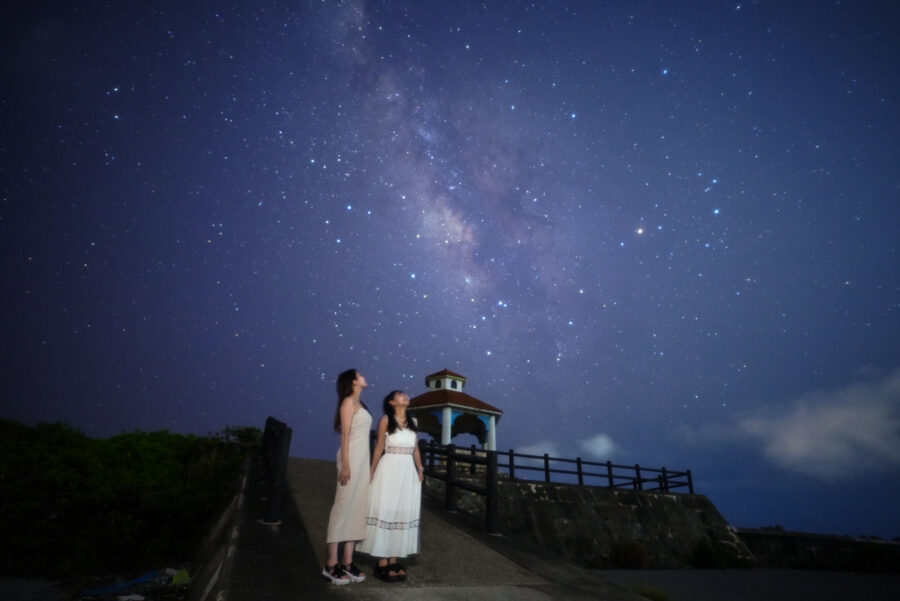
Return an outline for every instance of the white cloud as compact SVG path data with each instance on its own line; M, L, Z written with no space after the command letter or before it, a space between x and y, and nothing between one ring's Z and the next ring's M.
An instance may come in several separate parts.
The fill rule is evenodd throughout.
M618 451L618 447L612 439L612 438L605 434L597 434L590 438L579 441L579 448L591 458L595 458L607 459L612 456Z
M572 450L571 446L561 446L551 441L544 441L516 449L516 453L541 456L545 453L554 458L573 459L577 456L582 455L588 459L607 459L616 453L619 449L611 437L605 434L597 434L589 438L577 441L577 450Z
M805 395L789 403L789 408L779 415L745 418L737 423L741 435L761 443L763 452L768 459L779 466L829 481L848 477L861 471L874 471L900 467L900 369L882 380L852 385L836 390Z

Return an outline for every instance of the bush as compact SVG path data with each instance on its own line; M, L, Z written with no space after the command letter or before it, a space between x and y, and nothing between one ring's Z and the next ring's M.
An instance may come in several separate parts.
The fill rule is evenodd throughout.
M108 573L169 566L189 560L223 494L238 475L246 454L259 444L261 436L256 428L231 428L222 433L202 437L173 434L166 431L126 433L106 439L92 439L63 423L43 424L32 427L0 419L0 539L0 575L58 577L87 573Z

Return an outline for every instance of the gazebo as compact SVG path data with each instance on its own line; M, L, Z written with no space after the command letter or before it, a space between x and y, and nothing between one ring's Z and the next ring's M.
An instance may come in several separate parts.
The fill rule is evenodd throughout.
M439 372L426 376L425 381L428 391L410 400L408 414L416 418L419 430L428 434L445 445L449 444L454 436L465 433L474 435L485 450L496 450L496 425L504 412L463 392L466 381L464 376L445 369Z

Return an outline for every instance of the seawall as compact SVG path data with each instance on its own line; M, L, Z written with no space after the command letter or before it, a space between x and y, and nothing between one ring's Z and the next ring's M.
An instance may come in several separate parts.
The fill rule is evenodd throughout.
M570 484L507 480L503 473L498 484L498 527L504 536L536 544L572 562L591 568L766 568L900 574L900 542L786 531L779 528L732 528L710 500L703 495L679 494L577 486ZM484 496L456 488L453 494L458 510L484 523ZM424 492L435 503L443 505L446 485L438 479L427 477ZM462 478L476 484L483 482L483 473Z
M498 483L498 509L500 530L504 535L537 544L573 562L592 568L752 567L755 563L753 555L709 500L703 495L675 494L579 486L575 485L501 479ZM457 508L475 516L484 516L484 498L478 494L455 489ZM444 498L444 482L428 477L425 493L438 501Z
M240 474L225 497L225 501L215 521L211 523L191 566L192 577L189 601L205 601L220 598L227 589L233 568L235 551L240 523L245 519L243 514L244 504L248 494L251 468L256 458L251 456L245 461Z
M702 567L732 567L753 565L753 556L709 500L703 495L674 494L513 481L500 484L499 507L501 528L506 531L519 533L570 560L592 567L659 568Z
M900 574L900 542L785 531L774 528L753 529L741 528L736 532L755 556L759 567L790 569L805 569Z

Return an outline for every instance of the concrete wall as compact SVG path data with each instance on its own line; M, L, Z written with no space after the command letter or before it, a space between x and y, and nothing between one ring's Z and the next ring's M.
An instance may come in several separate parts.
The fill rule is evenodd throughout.
M753 555L706 497L701 495L669 494L535 482L500 480L499 485L499 520L503 535L534 542L572 561L590 567L653 568L706 567L733 567L754 565ZM456 497L459 510L483 517L484 497L456 489ZM443 499L444 487L442 482L428 477L425 492L437 500Z
M738 535L756 557L760 567L776 568L830 570L900 574L900 546L898 542L792 532L781 529L738 529Z
M208 528L207 533L191 565L192 580L188 601L209 601L223 598L224 593L227 589L234 563L234 552L237 536L238 526L242 519L242 509L247 494L251 459L247 459L236 482L225 496L226 501L214 522Z

